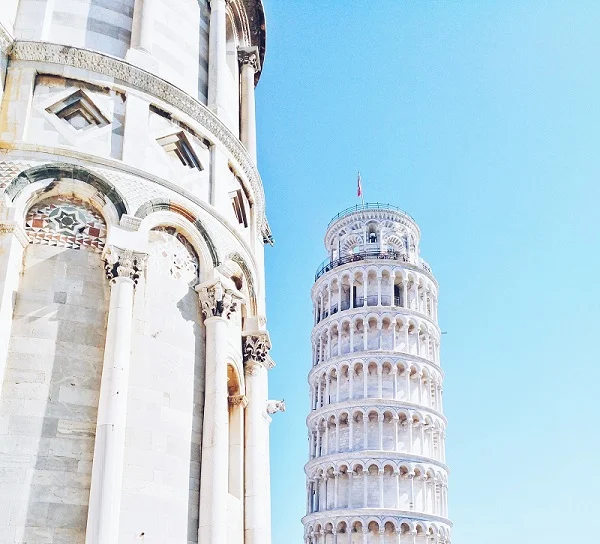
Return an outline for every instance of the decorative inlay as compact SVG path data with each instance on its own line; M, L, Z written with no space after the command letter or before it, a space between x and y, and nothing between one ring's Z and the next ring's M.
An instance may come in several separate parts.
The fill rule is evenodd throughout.
M88 249L101 254L105 244L107 231L105 222L101 215L83 202L75 198L53 197L44 200L31 207L26 216L25 223L25 230L29 237L32 244L36 244L75 249Z
M255 164L240 140L205 106L182 90L150 73L116 58L96 52L63 45L29 41L15 41L11 51L11 57L15 60L50 63L84 69L107 76L155 96L190 116L224 145L241 167L251 187L251 198L257 210L258 228L262 233L265 220L265 210L264 193L261 179Z
M173 227L164 226L154 228L150 233L149 255L150 267L153 273L157 272L163 276L170 277L177 280L182 280L192 286L196 284L198 280L198 272L199 264L197 255L193 247L186 238Z

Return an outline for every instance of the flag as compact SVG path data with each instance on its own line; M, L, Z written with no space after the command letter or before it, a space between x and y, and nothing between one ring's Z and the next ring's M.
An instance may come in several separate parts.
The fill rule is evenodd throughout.
M358 172L357 189L357 196L362 198L363 194L361 180L360 172Z

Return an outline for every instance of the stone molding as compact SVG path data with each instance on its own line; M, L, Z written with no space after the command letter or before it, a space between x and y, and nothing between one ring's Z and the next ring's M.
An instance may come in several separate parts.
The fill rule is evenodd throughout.
M438 372L442 379L445 377L445 373L440 366L421 356L396 351L378 350L375 356L373 351L369 352L364 351L344 354L332 357L324 362L312 367L308 376L309 384L311 384L316 374L328 373L329 371L334 369L339 370L339 365L343 363L362 362L369 363L374 362L378 365L385 363L391 363L392 365L400 363L415 363L419 365L426 365L432 368Z
M449 473L449 467L444 463L438 460L425 456L403 452L395 452L379 450L359 450L355 451L338 453L312 458L305 466L305 476L319 468L327 468L345 466L353 463L362 465L371 464L377 464L370 462L377 460L383 465L390 464L422 466L426 464L435 466L444 471L447 477Z
M451 528L454 524L447 518L435 515L422 513L408 510L404 511L391 508L382 509L376 508L354 508L350 509L327 510L310 514L302 518L303 523L326 519L327 520L335 519L336 523L341 521L370 520L375 520L379 521L380 525L391 519L396 520L399 524L404 523L412 523L416 521L426 521L442 523Z
M388 399L363 398L359 399L353 399L339 403L331 404L312 410L306 419L307 425L310 429L317 419L328 418L332 416L339 417L342 413L346 413L350 410L363 412L363 417L367 415L365 412L397 410L403 410L416 413L423 415L429 415L437 417L445 426L448 422L444 414L436 410L420 404L398 400ZM439 430L446 430L444 428Z
M205 286L199 285L196 289L199 295L202 312L206 320L211 317L221 317L229 319L233 313L237 310L239 297L233 289L228 287L219 279L212 284Z
M243 341L243 347L242 349L245 366L252 367L252 363L259 363L266 367L266 363L268 358L268 353L271 348L271 344L268 332L264 331L264 332L245 334L242 339Z
M24 248L31 242L29 237L21 225L16 222L12 221L0 221L0 235L7 234L13 234L17 239Z
M0 52L4 53L8 52L10 48L14 42L14 39L7 29L0 22Z
M147 258L147 254L135 252L131 250L121 248L114 246L110 246L105 254L105 267L106 275L109 280L114 280L117 278L125 278L133 281L137 285L140 276L143 272L146 266Z
M251 195L257 210L258 223L257 230L261 233L266 223L264 191L260 175L252 159L239 139L205 106L184 91L153 74L112 56L84 49L63 45L30 41L15 41L11 51L11 58L20 61L43 62L83 69L110 77L120 82L152 95L190 116L224 145L239 165L247 178L251 188Z

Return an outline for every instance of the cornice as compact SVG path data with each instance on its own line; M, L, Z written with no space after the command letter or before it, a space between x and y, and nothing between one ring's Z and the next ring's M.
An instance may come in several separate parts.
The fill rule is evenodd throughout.
M417 412L424 414L436 416L447 426L447 419L443 413L429 407L415 403L398 400L390 399L362 398L364 399L353 399L339 403L330 404L310 412L306 419L306 426L310 429L313 422L318 419L332 415L347 412L358 409L366 411L375 409L380 410L403 410ZM440 430L445 431L445 428Z
M431 367L435 370L444 378L445 374L444 370L438 365L427 359L417 355L400 352L386 351L376 351L378 352L370 351L356 352L333 357L324 362L312 367L309 372L308 379L310 386L310 381L314 376L328 370L330 367L337 366L341 363L348 362L366 361L370 362L374 361L380 363L389 362L394 363L409 361L417 363L421 365L425 364ZM365 354L370 355L365 357Z
M323 319L313 327L311 334L311 340L314 341L319 332L323 332L329 326L340 320L340 318L347 317L352 321L357 317L365 317L371 315L375 315L381 317L388 315L396 316L400 315L414 318L419 321L424 321L430 324L441 335L441 330L438 324L425 314L417 311L413 309L396 306L362 306L364 307L350 308L334 313Z
M377 450L359 450L357 451L339 453L317 457L306 463L304 468L306 477L310 477L309 472L319 467L323 466L347 464L351 462L360 462L368 463L374 461L380 461L382 465L388 462L395 463L404 462L415 465L424 464L434 465L445 471L447 476L449 473L449 467L444 463L429 457L406 453Z
M361 261L355 261L345 264L337 266L320 276L311 289L311 297L317 289L317 288L330 281L335 274L334 273L340 274L346 272L351 272L364 269L366 271L367 267L382 268L404 269L423 274L433 282L439 292L439 283L433 274L421 266L416 264L399 261L375 259L365 259ZM438 291L435 295L439 295Z
M148 72L115 57L89 50L57 44L28 41L15 41L11 51L12 60L49 63L79 68L107 76L127 85L154 96L185 113L198 123L224 145L244 173L251 187L252 203L256 206L258 222L257 231L262 232L265 221L265 201L262 180L254 162L241 142L209 109L193 97L174 85Z
M394 518L401 520L415 520L427 522L435 522L442 523L451 528L453 524L448 518L411 511L407 511L388 508L354 508L352 509L324 510L320 512L316 512L303 517L301 522L305 525L314 521L334 518L345 521L357 519L378 519L382 522Z

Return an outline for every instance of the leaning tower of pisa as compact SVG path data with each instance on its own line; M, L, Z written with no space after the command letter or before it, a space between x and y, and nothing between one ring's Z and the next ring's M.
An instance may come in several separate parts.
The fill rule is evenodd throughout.
M0 543L91 544L257 544L270 543L269 421L284 405L268 399L268 370L273 367L266 321L264 246L272 242L257 161L255 89L261 74L266 45L265 14L260 0L1 0L0 21Z
M451 526L447 510L448 469L445 463L445 420L442 402L443 373L439 359L440 331L437 322L438 286L429 266L419 255L420 229L408 214L391 205L365 204L342 211L330 222L325 235L325 244L329 257L317 271L313 288L314 326L312 334L313 362L309 376L311 411L307 419L309 439L309 460L305 467L307 482L307 515L303 518L306 544L449 544Z

